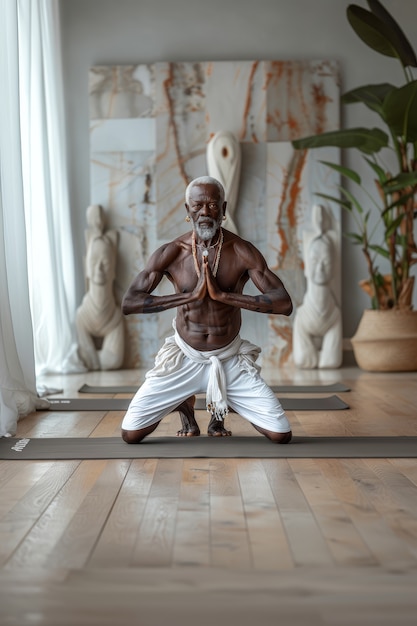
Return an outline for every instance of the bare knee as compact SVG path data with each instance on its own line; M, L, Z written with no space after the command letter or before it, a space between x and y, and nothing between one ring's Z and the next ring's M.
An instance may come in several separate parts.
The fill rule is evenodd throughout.
M280 433L268 431L264 433L267 438L274 443L283 444L289 444L292 438L292 433L291 431L284 433Z
M276 432L265 429L254 424L252 424L256 430L262 434L266 437L271 441L275 443L283 444L287 444L291 441L292 437L292 431L290 431L283 433Z
M137 444L141 442L145 437L155 430L159 423L158 421L157 423L139 430L128 430L122 429L121 432L122 439L129 444Z

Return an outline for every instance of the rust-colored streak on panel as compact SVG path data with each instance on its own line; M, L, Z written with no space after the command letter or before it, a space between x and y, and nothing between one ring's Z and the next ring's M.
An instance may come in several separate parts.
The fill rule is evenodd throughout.
M270 315L270 322L274 335L278 337L282 340L283 346L278 350L276 349L271 352L271 360L278 360L279 367L283 367L288 364L292 355L293 337L292 326L287 324L283 324L276 318Z
M252 66L248 82L248 86L245 105L243 113L242 127L239 138L240 140L244 140L249 123L248 118L251 107L252 101L252 96L253 80L256 72L259 65L259 61L257 61L252 64ZM254 135L252 132L252 138L255 137L254 142L258 143L258 139Z
M315 125L314 133L322 133L326 128L326 106L328 102L331 102L331 98L325 95L323 84L312 84L312 92L313 104L315 111L315 116L314 116L316 127Z
M292 328L288 326L281 326L278 331L278 334L281 338L285 344L285 348L281 351L279 363L280 367L285 366L288 362L292 354Z
M306 159L307 151L300 151L295 154L290 166L289 170L285 175L277 221L277 227L281 244L279 252L281 260L285 259L290 247L289 239L293 239L293 231L295 231L297 226L297 214L298 198L302 187L301 182L302 174ZM284 222L284 215L286 219Z
M185 171L183 158L180 151L178 136L178 130L175 123L174 116L174 103L171 94L171 88L174 82L173 75L173 64L170 62L169 69L169 73L168 77L164 82L164 89L168 103L169 115L169 126L171 127L174 140L174 147L177 157L177 161L180 173L186 186L190 182Z
M325 73L312 77L312 68L309 63L271 62L265 76L264 90L271 92L267 107L266 122L269 128L268 137L276 141L290 141L304 135L328 131L327 106L333 102L332 98L326 93Z
M290 177L289 192L288 194L289 202L287 206L287 211L288 221L291 228L295 228L297 225L297 202L301 188L301 178L306 158L307 153L303 151L300 159L295 159L295 164L293 160L295 166L291 176Z
M268 64L271 68L271 70L265 73L265 84L264 89L267 91L270 85L271 81L279 81L284 73L287 62L279 61L268 62Z

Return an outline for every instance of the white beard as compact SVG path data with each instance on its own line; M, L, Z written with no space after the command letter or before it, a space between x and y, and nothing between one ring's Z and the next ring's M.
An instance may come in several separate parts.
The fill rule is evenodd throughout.
M210 221L212 225L208 227L206 226L200 226L197 221L195 224L195 230L197 235L200 240L206 241L211 240L215 235L221 223L221 221L216 222L213 218L205 218L204 221L206 222Z

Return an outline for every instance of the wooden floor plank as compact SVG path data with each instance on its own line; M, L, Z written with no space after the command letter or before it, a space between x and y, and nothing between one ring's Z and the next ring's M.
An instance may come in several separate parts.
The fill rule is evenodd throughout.
M173 562L174 567L179 566L183 567L191 565L200 567L210 565L210 490L209 459L184 459L174 543Z
M8 567L15 565L23 566L41 558L42 544L37 544L36 537L42 538L45 544L51 540L43 530L41 520L45 519L48 510L55 508L60 496L79 465L78 461L54 462L53 472L42 464L34 463L33 468L33 476L34 482L28 480L29 489L24 489L20 494L19 499L2 518L0 524L0 562ZM63 532L63 529L58 522L59 532Z
M25 518L31 514L38 517L37 521L33 520L32 526L22 542L7 563L6 568L43 567L48 561L49 555L65 534L68 526L81 505L85 497L94 485L106 465L107 461L84 461L76 465L76 469L70 464L63 466L63 473L66 469L62 479L58 481L59 475L52 472L47 478L57 484L54 492L45 485L45 499L48 503L47 508L40 511L36 515L33 511L33 503L38 501L33 497L21 515Z
M226 495L228 496L212 495L210 499L211 548L210 550L212 566L235 570L240 568L244 569L253 567L252 557L250 547L249 535L242 500L240 496Z
M116 437L121 436L121 425L125 412L121 411L108 411L103 417L91 433L90 437Z
M332 564L334 561L318 524L298 482L290 464L285 460L268 459L263 462L269 481L286 533L293 558L296 566L320 566Z
M413 485L417 486L417 463L415 459L389 459L390 464L394 467L395 471L400 472L404 476L408 478L413 484Z
M336 491L332 490L321 470L323 461L326 467L326 460L316 459L312 460L304 459L297 459L288 461L291 467L311 509L320 527L325 540L336 563L340 565L375 565L376 561L358 532L348 514L343 510L343 493L342 486Z
M415 561L406 544L396 537L390 528L387 520L375 507L374 491L381 488L375 476L362 460L356 459L342 460L343 466L347 469L360 495L362 505L348 505L348 511L359 532L380 565L400 568L414 566Z
M20 461L18 463L11 461L4 461L0 463L0 519L12 509L45 474L55 466L52 461L47 462L39 461L35 463Z
M211 534L211 562L213 566L221 567L242 568L252 567L252 561L249 540L248 530L246 522L237 468L239 462L235 459L210 459L210 512Z
M132 554L131 565L137 567L151 566L164 567L172 565L175 531L182 472L183 461L179 459L159 459L157 465L136 543Z
M87 563L109 515L129 467L129 460L110 460L105 462L101 472L94 484L85 497L67 526L65 532L49 553L43 567L60 569L64 567L76 569L84 567Z
M99 537L87 564L88 568L121 568L130 566L132 555L137 539L141 522L157 465L157 459L136 459L132 461L105 525Z
M238 465L238 472L249 539L254 569L265 570L289 569L294 567L294 562L289 547L284 527L261 460L248 460L244 459Z
M44 411L31 414L19 422L19 427L18 432L20 437L88 437L93 432L104 416L106 412L98 411L68 412L59 411Z

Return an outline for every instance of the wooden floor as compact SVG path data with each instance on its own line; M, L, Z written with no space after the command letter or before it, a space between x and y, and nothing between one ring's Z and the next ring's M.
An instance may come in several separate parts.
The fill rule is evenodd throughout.
M226 625L393 626L417 624L417 459L212 459L198 459L46 461L2 461L0 477L0 624L7 625L88 626L151 626ZM326 412L295 411L287 413L295 435L417 435L417 374L369 374L351 367L329 372L283 372L280 378L263 373L268 382L301 384L345 382L352 391L337 394L351 406L349 410ZM18 423L18 437L92 437L119 436L122 412L89 412L69 413L48 411L30 415ZM144 374L136 371L45 377L38 382L74 398L81 384L139 384ZM237 415L230 415L227 422L235 435L256 434L252 427ZM166 418L153 435L174 435L180 424L177 413ZM206 412L197 413L202 428L207 424Z

